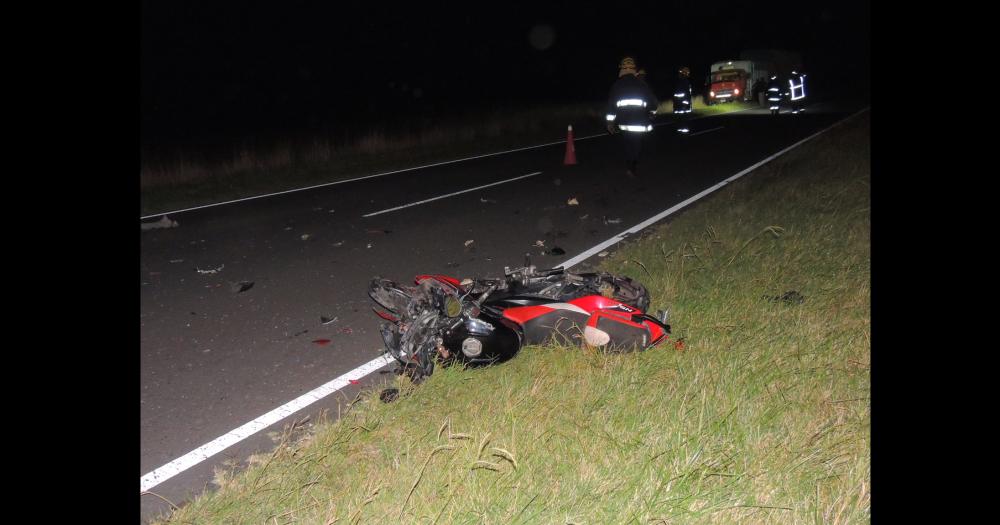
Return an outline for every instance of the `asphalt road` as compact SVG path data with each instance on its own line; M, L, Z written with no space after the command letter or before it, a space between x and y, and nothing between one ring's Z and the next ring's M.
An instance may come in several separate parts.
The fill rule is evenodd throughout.
M684 120L689 134L677 133L676 116L666 115L645 142L638 180L625 179L620 136L605 136L576 141L577 166L562 166L565 146L561 144L171 215L179 227L142 231L140 268L141 374L141 477L378 356L382 347L365 289L375 274L408 283L420 273L442 273L457 276L502 275L504 266L521 266L526 252L539 267L554 266L861 109L861 103L814 103L803 114L770 116L765 109ZM297 418L316 420L322 410L333 416L366 384L387 380L387 367L352 384L153 487L140 498L143 521L170 508L163 499L179 504L206 488L216 467L274 447L270 434ZM366 215L466 189L536 173L523 179L370 216ZM246 280L254 283L247 291L236 292ZM566 255L545 254L558 246ZM324 326L321 317L338 319ZM580 205L566 204L574 196Z

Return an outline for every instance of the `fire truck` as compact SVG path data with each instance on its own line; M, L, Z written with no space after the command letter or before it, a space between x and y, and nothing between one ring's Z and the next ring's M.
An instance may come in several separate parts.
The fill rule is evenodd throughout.
M751 101L758 95L755 86L765 86L771 74L784 76L797 67L801 68L801 56L795 52L780 50L746 50L740 53L740 60L728 60L712 63L707 81L705 101L707 105L724 102L737 101Z

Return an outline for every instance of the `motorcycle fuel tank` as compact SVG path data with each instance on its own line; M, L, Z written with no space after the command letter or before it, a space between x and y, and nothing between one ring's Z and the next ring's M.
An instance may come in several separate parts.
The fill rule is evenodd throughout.
M484 312L477 317L471 317L464 319L462 323L443 334L443 344L452 356L472 366L482 366L505 361L515 356L520 349L522 337L518 328L515 324L505 319L495 317Z

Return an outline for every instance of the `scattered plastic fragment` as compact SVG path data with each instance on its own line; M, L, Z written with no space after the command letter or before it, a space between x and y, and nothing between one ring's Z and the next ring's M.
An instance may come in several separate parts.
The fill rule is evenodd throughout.
M293 333L293 337L296 337L303 334L308 333L309 329L305 329L301 331L294 334Z
M367 244L366 248L370 248L374 245L370 242L368 243Z
M683 128L678 128L677 131L681 133L688 133L690 130L686 127L681 127Z
M481 197L480 200L480 202L485 203L495 203L498 202L494 199L489 198L485 198Z
M353 379L349 379L350 384L356 384L354 385L360 384L360 381Z
M536 241L533 246L538 247L544 247L544 240L536 240Z
M567 252L561 248L557 247L553 247L549 252L550 255L563 255Z
M353 330L349 327L344 327L339 330L340 333L347 334L353 334Z
M312 343L319 345L326 345L328 344L332 341L328 339L317 339L312 341Z
M224 268L224 264L219 267L214 269L208 270L203 270L197 267L196 268L197 272L200 274L215 274L219 272Z
M311 237L310 234L304 234L300 236L300 239L304 241L309 239Z
M169 261L171 263L180 263L184 262L184 259L174 259Z
M474 243L474 240L466 240L463 245L467 247Z
M583 220L587 219L589 216L589 214L585 214L579 217L581 218L579 219Z
M142 231L161 228L171 228L179 226L179 222L169 219L168 215L164 215L160 220L153 222L141 223L141 229Z
M569 205L572 206L579 205L577 198L573 197L567 201L568 206Z
M340 241L333 244L334 247L339 247L343 245L344 243L344 241Z
M289 226L289 227L284 228L285 231L289 231L293 229L293 228Z
M321 316L321 322L323 325L327 325L332 323L338 320L338 317L328 318L324 316Z
M609 219L605 217L604 222L606 224L618 224L622 222L622 218L615 218Z

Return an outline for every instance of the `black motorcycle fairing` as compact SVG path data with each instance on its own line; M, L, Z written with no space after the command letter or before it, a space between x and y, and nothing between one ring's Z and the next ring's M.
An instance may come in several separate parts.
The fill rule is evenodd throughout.
M467 317L457 326L444 332L442 336L444 346L449 354L449 359L456 359L465 363L469 366L482 366L505 361L510 359L518 353L522 345L522 336L519 327L514 323L506 319L496 317L484 311L476 318ZM471 355L462 348L470 339L476 341L473 346L477 345L480 350L478 354Z

